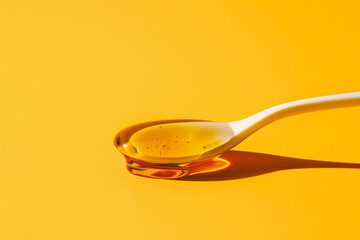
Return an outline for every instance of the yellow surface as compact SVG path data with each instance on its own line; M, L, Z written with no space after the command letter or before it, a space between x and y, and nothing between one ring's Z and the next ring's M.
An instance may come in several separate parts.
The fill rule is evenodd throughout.
M128 173L123 158L113 145L113 137L122 127L145 121L174 118L190 118L223 121L238 120L271 106L294 100L330 94L360 91L360 34L359 1L111 1L33 1L1 0L0 5L0 194L0 240L115 239L359 239L360 169L320 168L277 171L253 176L239 175L224 181L176 181L141 178ZM236 150L313 160L360 163L360 107L355 107L299 115L280 120L264 128L239 145ZM259 170L266 172L266 165Z

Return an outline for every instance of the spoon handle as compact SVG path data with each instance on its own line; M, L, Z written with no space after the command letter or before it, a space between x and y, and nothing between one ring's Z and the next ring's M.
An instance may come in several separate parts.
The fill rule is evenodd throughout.
M360 106L360 92L354 92L352 93L348 93L332 95L310 98L286 103L269 108L242 120L233 122L229 122L229 124L233 129L236 135L240 133L243 133L248 136L257 130L270 123L281 118L289 116L296 114L314 111L337 108L343 107Z

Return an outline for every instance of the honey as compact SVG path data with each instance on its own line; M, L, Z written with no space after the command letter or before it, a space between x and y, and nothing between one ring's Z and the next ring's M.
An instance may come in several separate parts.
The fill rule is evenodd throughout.
M127 162L127 167L130 172L134 174L148 177L165 178L176 178L184 176L190 173L189 169L204 163L219 156L219 149L234 137L234 133L227 123L195 120L167 120L144 123L132 126L124 129L117 134L115 138L115 144L119 151L124 155ZM216 154L211 155L214 149L217 149Z

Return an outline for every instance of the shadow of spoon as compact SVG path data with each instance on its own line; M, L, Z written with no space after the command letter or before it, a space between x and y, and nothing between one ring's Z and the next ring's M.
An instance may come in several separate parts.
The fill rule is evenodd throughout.
M260 153L239 151L228 151L223 154L214 161L201 165L192 167L190 170L190 175L176 180L191 181L215 181L239 179L243 178L252 177L277 171L284 170L306 168L360 168L360 163L350 163L336 162L312 160L280 156ZM221 163L223 167L218 167Z

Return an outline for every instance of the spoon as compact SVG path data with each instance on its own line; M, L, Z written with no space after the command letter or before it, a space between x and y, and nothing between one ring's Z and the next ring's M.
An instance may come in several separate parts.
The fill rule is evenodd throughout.
M120 131L115 138L115 145L118 149L125 157L129 171L134 174L148 177L165 178L175 178L185 176L190 168L195 165L202 164L219 156L226 151L234 147L258 130L270 123L276 120L292 115L306 112L343 107L360 106L360 92L349 93L325 96L305 99L282 104L266 109L247 118L238 121L228 122L216 122L201 120L180 119L176 120L168 120L149 122L139 124L131 126Z

